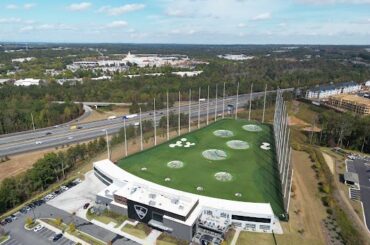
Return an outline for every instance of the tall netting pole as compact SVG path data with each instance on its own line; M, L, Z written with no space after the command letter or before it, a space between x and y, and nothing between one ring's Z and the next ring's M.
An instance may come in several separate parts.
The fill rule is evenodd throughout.
M192 100L191 92L191 88L189 91L189 99L188 106L189 104L188 109L189 110L188 113L189 113L188 120L188 131L191 132L191 98Z
M200 113L201 99L201 87L199 87L198 102L198 130L200 127Z
M156 130L156 100L154 97L153 103L153 107L154 111L153 115L153 119L154 135L154 143L155 147L157 145Z
M169 140L169 100L168 89L166 95L167 112L167 140Z
M235 119L238 119L238 113L239 99L239 83L238 81L237 88L236 100L235 113Z
M128 154L128 152L127 140L126 127L126 120L124 117L124 141L125 153L126 158Z
M225 108L225 83L224 81L223 88L223 94L222 109L222 117L224 120Z
M253 82L251 85L250 95L249 104L249 112L248 119L250 122L251 118L251 114L252 102L253 86Z
M181 133L181 95L179 90L178 95L178 135L182 134Z
M141 138L140 142L141 152L143 149L143 136L142 123L142 119L141 106L139 109L139 116L140 132L140 140Z
M207 93L207 110L206 123L208 126L209 122L209 89L210 89L208 84Z
M218 95L218 84L216 84L216 88L215 103L215 114L214 112L215 116L214 121L218 120L217 119L217 109L218 99L217 101Z
M266 101L267 87L267 83L265 86L264 96L263 111L262 119L262 123L264 123L265 119L265 113L266 105Z

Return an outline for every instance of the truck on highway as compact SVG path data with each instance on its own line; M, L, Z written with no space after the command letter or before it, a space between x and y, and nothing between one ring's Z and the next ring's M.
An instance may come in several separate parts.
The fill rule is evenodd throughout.
M118 118L116 117L118 116L113 115L111 116L110 116L106 119L111 120Z
M123 119L129 119L134 118L138 116L137 114L130 114L132 115L127 115L123 116Z
M72 125L71 127L70 125L70 130L74 130L77 129L77 125Z

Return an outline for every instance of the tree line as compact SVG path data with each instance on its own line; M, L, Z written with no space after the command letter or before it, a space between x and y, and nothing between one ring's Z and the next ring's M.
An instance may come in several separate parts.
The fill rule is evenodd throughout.
M47 189L52 184L65 178L67 174L77 167L78 163L86 159L90 159L106 149L106 142L104 138L100 138L88 143L80 144L69 148L67 151L55 153L47 153L33 165L33 167L24 173L17 176L7 178L2 181L0 185L0 214L5 212L28 200L38 193Z
M72 120L83 114L83 108L82 104L76 104L69 102L61 104L54 103L46 98L33 98L27 95L14 94L12 97L7 96L3 97L0 97L0 134L4 134L32 129L34 124L36 128L43 128L67 122Z

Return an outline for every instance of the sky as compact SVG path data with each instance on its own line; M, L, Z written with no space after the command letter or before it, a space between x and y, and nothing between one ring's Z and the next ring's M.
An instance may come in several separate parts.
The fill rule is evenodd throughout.
M370 0L85 0L81 1L73 0L18 0L14 1L0 0L0 42L6 41L25 42L67 42L90 43L100 42L119 43L169 43L192 44L349 44L370 45Z

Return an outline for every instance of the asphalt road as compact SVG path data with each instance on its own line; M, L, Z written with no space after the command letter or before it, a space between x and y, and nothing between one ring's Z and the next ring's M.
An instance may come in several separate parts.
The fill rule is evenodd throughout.
M363 204L365 219L367 226L370 232L370 161L368 161L361 159L354 159L351 164L354 168L354 170L358 175L359 177L360 189L361 200Z
M33 217L34 214L36 218L62 218L63 222L68 224L72 222L76 224L76 228L97 238L106 242L113 241L112 245L139 245L136 242L129 240L114 233L105 229L95 225L85 220L78 217L72 215L62 210L56 208L47 204L44 204L32 210L35 212L29 211L26 215L22 214L19 216L17 220L11 223L4 226L4 229L9 232L11 236L11 240L6 243L8 245L48 245L52 244L61 245L66 245L67 242L61 242L60 244L55 242L51 242L47 239L54 233L52 232L46 233L50 235L45 235L31 231L24 230L24 226L26 217ZM73 244L75 243L67 243L69 244Z
M110 134L117 133L123 126L123 121L122 117L117 117L116 119L95 121L88 123L78 123L79 129L70 130L70 126L76 123L62 125L45 129L40 129L36 131L27 131L20 133L0 136L0 156L11 155L64 145L84 141L106 135L106 131ZM218 98L217 103L214 99L210 100L209 107L209 111L210 117L213 117L215 113L220 114L223 110L223 102L222 98ZM198 101L193 101L191 107L191 116L193 120L198 118ZM239 108L240 108L249 101L249 94L239 95ZM236 96L230 96L225 98L225 114L226 112L226 107L230 104L235 106L236 102ZM205 101L200 103L200 116L202 117L206 116L207 110L207 102ZM142 112L142 120L153 120L153 111ZM166 109L157 110L156 117L157 124L161 117L166 115ZM126 125L133 125L139 121L139 117L136 117L126 120ZM180 112L186 114L189 112L189 105L180 106ZM252 100L263 96L263 92L252 93ZM177 115L179 110L178 107L174 107L169 110ZM268 93L274 92L276 91L268 91ZM293 89L285 89L290 91Z

